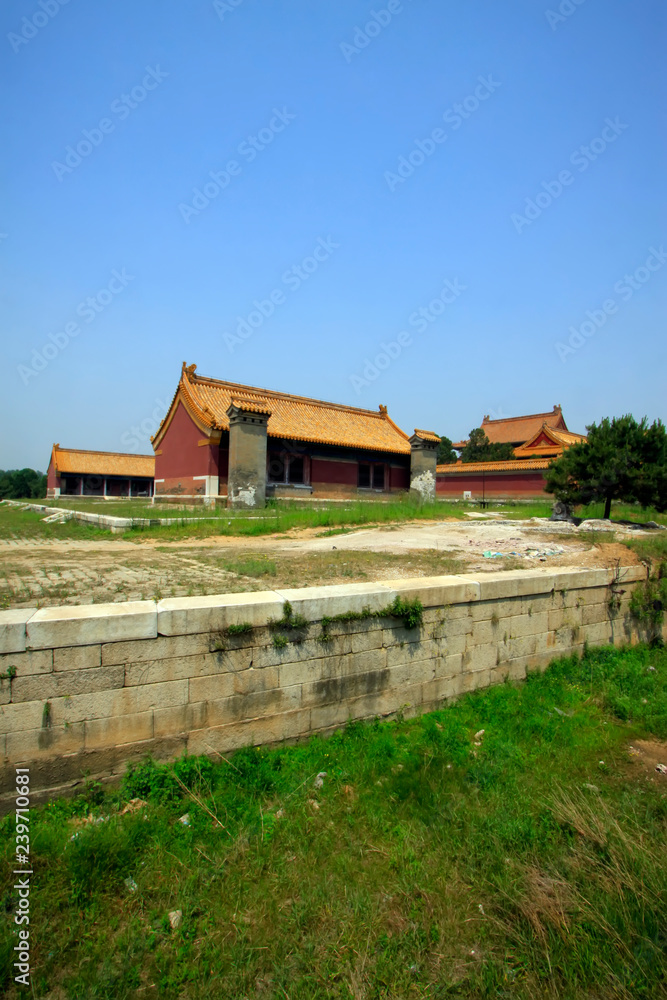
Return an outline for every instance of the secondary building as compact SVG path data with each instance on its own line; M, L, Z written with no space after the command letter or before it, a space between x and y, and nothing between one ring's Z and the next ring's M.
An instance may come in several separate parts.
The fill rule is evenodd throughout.
M142 455L61 448L60 444L54 444L47 472L47 497L56 497L62 495L77 496L138 497L152 497L155 460L154 455Z
M586 436L568 431L561 409L557 404L551 412L493 420L485 416L481 425L491 443L510 443L514 449L514 458L508 461L469 463L460 462L437 466L437 492L439 496L463 499L502 499L543 497L546 483L545 473L550 463L572 445L586 440ZM453 444L454 448L461 451L468 442L463 441Z
M410 437L391 420L384 405L375 411L215 379L197 373L196 366L183 363L180 380L168 411L153 440L155 455L155 495L164 498L226 498L230 506L263 506L266 497L306 497L343 498L390 494L413 489L424 495L434 496L438 436L429 431L417 431Z

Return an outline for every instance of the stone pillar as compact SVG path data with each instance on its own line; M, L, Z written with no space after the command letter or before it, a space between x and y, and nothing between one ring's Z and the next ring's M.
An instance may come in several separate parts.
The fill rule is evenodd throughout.
M410 486L410 494L421 501L430 502L436 500L436 475L437 453L440 438L435 433L416 430L410 439L411 451Z
M227 411L230 426L229 451L228 489L227 506L234 508L264 508L266 498L267 460L267 427L270 411L254 403L233 400Z

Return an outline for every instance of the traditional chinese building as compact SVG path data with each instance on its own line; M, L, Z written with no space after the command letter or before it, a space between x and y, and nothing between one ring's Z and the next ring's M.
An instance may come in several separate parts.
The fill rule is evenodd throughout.
M486 415L481 425L491 443L510 443L514 449L514 458L506 461L464 463L460 462L437 466L437 492L439 496L476 499L527 498L543 496L546 482L545 473L550 463L571 445L586 440L585 436L568 431L560 406L555 406L551 412L518 417L492 420ZM463 441L453 444L454 449L462 450L468 442Z
M230 505L263 506L266 497L303 497L342 498L395 493L413 488L423 495L434 495L438 436L428 431L415 431L411 438L392 421L383 405L374 411L210 378L196 373L196 366L183 364L180 380L168 411L153 440L155 455L155 494L163 498L226 497Z
M153 493L155 459L153 455L142 455L61 448L60 444L54 444L47 472L47 498L68 495L123 497L150 497Z

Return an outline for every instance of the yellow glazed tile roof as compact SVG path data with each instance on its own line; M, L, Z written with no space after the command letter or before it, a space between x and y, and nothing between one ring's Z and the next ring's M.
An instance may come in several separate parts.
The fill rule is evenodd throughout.
M443 474L466 475L478 472L493 472L539 470L546 469L551 464L552 458L532 459L512 460L496 462L451 463L437 466L437 474Z
M214 379L196 374L196 366L183 364L180 382L169 411L153 440L154 449L158 447L179 397L202 430L229 430L227 410L231 403L258 412L270 412L267 428L267 436L287 440L298 440L410 455L409 437L391 420L383 406L376 412L354 407Z
M491 420L489 416L484 416L481 426L491 443L508 443L521 442L522 445L534 437L537 432L546 424L553 429L568 432L562 413L561 407L557 404L551 412ZM454 447L460 448L465 447L466 441L455 442Z
M415 435L423 440L435 442L440 443L440 437L433 432L419 429L415 429Z
M53 444L52 459L57 476L64 473L81 474L155 478L155 455L139 455L127 453L115 453L61 448L59 444Z

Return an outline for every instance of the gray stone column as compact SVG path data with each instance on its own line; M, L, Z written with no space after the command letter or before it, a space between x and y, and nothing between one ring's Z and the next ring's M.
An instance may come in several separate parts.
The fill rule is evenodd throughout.
M437 454L439 442L438 436L431 432L416 430L410 439L411 451L410 486L410 492L413 497L425 502L435 501L436 495L436 476Z
M235 508L264 508L266 499L267 459L267 427L270 411L253 404L246 407L243 401L233 400L227 411L230 427L229 451L228 490L227 506Z

